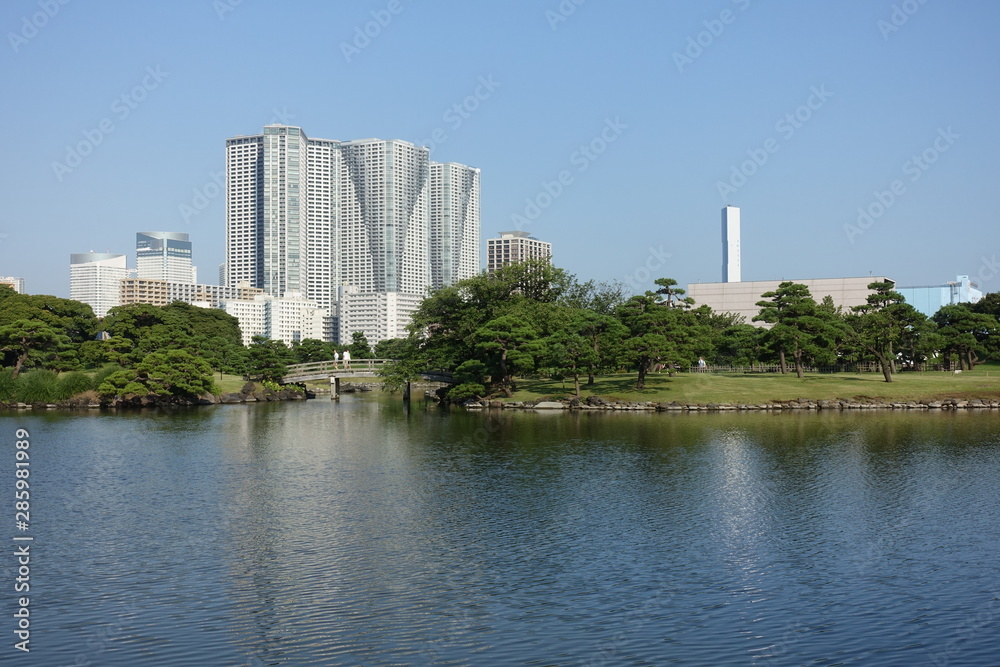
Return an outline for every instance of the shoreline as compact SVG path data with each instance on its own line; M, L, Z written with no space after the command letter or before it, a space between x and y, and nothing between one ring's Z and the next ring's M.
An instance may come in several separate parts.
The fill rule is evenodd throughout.
M546 410L678 412L774 412L787 411L904 410L924 410L1000 409L1000 400L995 398L953 399L925 399L909 401L861 401L841 399L819 400L800 398L795 400L760 403L701 403L609 401L592 396L587 399L520 401L468 401L458 406L473 410L493 409L510 410Z

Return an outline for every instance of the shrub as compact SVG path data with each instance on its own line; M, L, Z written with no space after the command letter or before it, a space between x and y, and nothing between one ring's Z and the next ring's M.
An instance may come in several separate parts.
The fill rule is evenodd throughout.
M64 375L59 378L58 395L58 399L66 399L80 393L85 392L94 388L93 381L89 374L79 371L75 371Z
M482 384L472 383L462 383L451 388L447 394L447 399L453 403L460 403L469 399L479 398L485 394L485 388Z
M97 370L92 377L91 381L93 388L97 388L113 373L124 370L119 364L106 364Z
M12 401L16 400L16 391L17 381L13 376L13 368L2 368L0 371L0 401Z
M53 371L45 369L40 369L21 374L17 380L17 398L21 401L27 403L49 403L59 400L59 379L57 374Z

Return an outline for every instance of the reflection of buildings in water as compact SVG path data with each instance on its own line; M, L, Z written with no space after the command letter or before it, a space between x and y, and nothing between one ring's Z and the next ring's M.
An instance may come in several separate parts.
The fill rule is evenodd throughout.
M222 505L230 509L229 531L221 555L228 560L231 573L229 591L236 620L232 630L244 652L268 663L287 655L293 632L284 619L297 617L303 606L336 610L348 615L374 600L390 600L405 593L405 577L387 563L401 563L397 555L408 546L413 527L412 504L397 468L405 465L405 427L387 438L385 425L400 422L386 417L386 412L403 414L402 403L343 399L338 403L318 398L314 401L226 407L225 446L230 482ZM362 456L359 449L382 448L382 466L360 468L357 462L370 459L370 452ZM318 631L314 628L306 634L315 642ZM330 628L330 633L343 632L345 628Z

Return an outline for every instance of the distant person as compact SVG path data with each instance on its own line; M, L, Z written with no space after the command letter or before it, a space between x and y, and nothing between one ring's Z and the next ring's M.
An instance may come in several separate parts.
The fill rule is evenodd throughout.
M707 365L705 361L702 357L699 357L698 362L698 371L701 372L706 372L707 368Z
M351 358L349 350L344 349L343 354L344 369L350 369L350 364Z
M334 350L333 357L334 369L339 369L338 363L340 358L339 356L339 352L336 350Z

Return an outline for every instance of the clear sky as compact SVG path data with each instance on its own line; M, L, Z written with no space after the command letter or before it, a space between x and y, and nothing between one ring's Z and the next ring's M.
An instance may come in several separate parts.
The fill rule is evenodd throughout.
M692 2L581 0L384 0L349 2L234 0L115 1L7 0L0 5L0 113L7 129L0 164L0 275L24 276L28 292L69 296L69 254L93 250L134 254L136 231L189 232L201 282L215 282L224 256L224 199L220 187L226 137L257 133L271 121L299 125L312 137L344 140L377 137L432 145L432 159L481 167L483 239L518 227L553 244L554 262L582 279L620 280L639 293L663 275L687 283L721 278L720 209L727 203L741 207L743 280L888 275L902 285L938 284L969 273L984 291L1000 291L1000 242L995 195L1000 175L1000 42L996 38L1000 4L992 1L888 0L801 1L719 0Z

